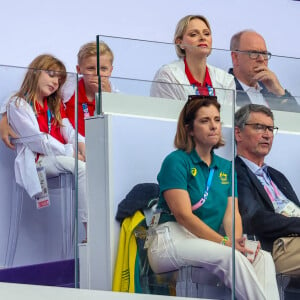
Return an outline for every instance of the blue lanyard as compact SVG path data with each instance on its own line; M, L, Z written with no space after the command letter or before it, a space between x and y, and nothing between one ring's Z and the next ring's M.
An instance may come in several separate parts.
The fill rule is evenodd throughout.
M51 129L51 120L52 116L49 107L47 110L47 114L48 128L48 132L50 135Z
M84 118L86 118L90 116L87 103L82 103L82 107L84 115Z
M213 96L215 95L213 87L207 84L206 85L206 86L208 93L209 96ZM195 84L192 84L193 89L195 90L195 94L197 95L201 95L198 88Z
M207 84L206 85L208 92L209 96L214 96L215 95L214 90L212 87Z
M210 190L211 185L214 172L215 169L214 168L210 168L209 176L207 182L206 189L204 193L204 196L202 196L206 199L207 199L209 188Z
M51 131L51 123L52 115L50 110L48 107L47 112L47 116L48 130L49 135ZM30 106L32 107L33 110L33 104L34 103L30 102ZM37 118L37 113L35 114L36 116Z
M214 172L215 169L214 168L210 168L210 170L207 182L205 191L204 192L203 196L197 203L192 206L192 211L193 211L197 209L203 205L207 199L209 190L211 186Z

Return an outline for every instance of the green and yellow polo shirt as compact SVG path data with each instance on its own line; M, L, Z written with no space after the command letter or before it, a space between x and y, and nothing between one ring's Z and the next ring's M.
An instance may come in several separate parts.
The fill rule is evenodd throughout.
M215 168L212 181L209 191L207 199L203 205L193 212L197 216L210 227L216 231L219 231L226 210L228 199L232 194L231 180L232 170L231 162L217 155L212 151L212 161L210 166L203 162L194 149L190 154L182 150L177 150L169 154L164 160L160 171L157 178L160 188L160 197L158 205L164 212L170 212L167 204L163 196L163 192L170 189L182 189L188 191L191 201L191 205L196 204L203 196L206 189L210 168ZM171 221L176 221L173 215L162 213L160 219L160 223ZM235 195L237 195L236 186L235 184Z

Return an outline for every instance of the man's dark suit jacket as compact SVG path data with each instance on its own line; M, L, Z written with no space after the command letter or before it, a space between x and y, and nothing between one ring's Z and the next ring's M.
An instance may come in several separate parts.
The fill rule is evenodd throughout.
M281 96L277 96L272 93L270 93L264 85L260 82L259 81L259 85L263 88L260 92L263 96L271 109L273 110L277 110L295 112L300 112L300 107L297 102L295 98L286 90L285 91L285 95ZM234 75L233 73L233 69L231 68L228 72L234 76L236 87L237 94L236 97L236 105L240 107L245 106L243 105L251 104L251 101L249 97L246 92L244 92L243 88L240 83Z
M239 208L242 219L244 232L250 235L255 235L260 241L263 249L271 252L273 243L278 237L293 236L300 236L300 218L294 217L286 217L275 212L272 203L267 194L263 186L256 176L238 156L235 160L235 165L237 176L238 198ZM299 206L299 200L291 185L285 176L274 168L268 167L268 173L273 181L284 195Z

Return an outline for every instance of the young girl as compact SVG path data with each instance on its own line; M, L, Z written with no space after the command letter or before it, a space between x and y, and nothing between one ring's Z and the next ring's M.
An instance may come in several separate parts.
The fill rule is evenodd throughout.
M42 190L37 170L36 165L44 167L47 176L54 176L64 172L72 172L74 175L75 167L75 131L65 115L61 100L61 88L66 79L66 70L64 64L56 58L50 55L45 54L37 57L30 64L20 89L10 100L7 111L10 125L24 143L17 145L17 157L15 161L15 173L17 183L24 187L30 196L36 198L40 195ZM79 135L78 140L79 157L78 166L78 212L79 218L86 227L87 219L86 185L85 178L85 149L84 138Z

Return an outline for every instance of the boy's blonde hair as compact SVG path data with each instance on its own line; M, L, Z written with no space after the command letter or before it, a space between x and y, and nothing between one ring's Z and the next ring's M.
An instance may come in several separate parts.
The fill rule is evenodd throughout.
M78 64L79 66L82 61L82 60L92 56L96 56L97 54L97 43L95 42L90 42L85 44L80 48L80 49L77 56L78 58ZM99 49L100 55L104 55L107 54L109 55L111 60L111 64L113 63L114 57L112 50L109 47L105 42L101 41L99 43Z

